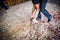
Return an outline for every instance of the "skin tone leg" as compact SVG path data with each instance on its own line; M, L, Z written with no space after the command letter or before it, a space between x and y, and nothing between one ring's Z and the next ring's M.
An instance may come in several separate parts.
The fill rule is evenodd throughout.
M34 4L32 9L32 13L34 18L33 17L33 22L34 22L38 23L36 19L40 10L39 4ZM35 12L35 10L36 10L36 11Z
M40 10L39 5L40 4L35 4L36 10L36 12L34 16L34 19L36 19Z
M35 13L35 9L36 9L34 4L33 3L32 12L32 18L34 18Z

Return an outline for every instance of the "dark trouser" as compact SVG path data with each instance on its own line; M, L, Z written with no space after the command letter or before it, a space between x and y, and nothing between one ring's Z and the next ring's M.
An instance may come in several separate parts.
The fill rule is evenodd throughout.
M3 0L0 0L0 7L6 9L4 10L8 10L8 8L3 2Z
M38 18L41 18L41 13L40 12L42 12L48 19L52 19L50 18L52 17L45 8L46 6L47 0L42 0L40 7L42 7L40 9L39 15L38 13Z

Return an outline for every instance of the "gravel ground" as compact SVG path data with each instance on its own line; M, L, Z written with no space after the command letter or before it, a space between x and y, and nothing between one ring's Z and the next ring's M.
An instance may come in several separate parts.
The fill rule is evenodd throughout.
M46 22L47 20L47 19L41 12L42 16L41 21L40 19L38 24L32 24L30 20L31 11L32 7L32 5L31 1L29 1L24 3L23 3L13 6L9 8L7 13L2 12L2 14L0 16L0 40L51 40L56 39L54 40L59 40L60 35L59 37L60 33L59 35L60 27L60 20L59 22L60 18L60 7L58 5L51 3L47 3L47 4L46 8L53 17L52 20L52 24L50 24Z

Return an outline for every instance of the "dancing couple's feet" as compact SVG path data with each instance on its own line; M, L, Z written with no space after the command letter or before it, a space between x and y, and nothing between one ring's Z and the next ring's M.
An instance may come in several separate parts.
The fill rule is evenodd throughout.
M31 17L31 21L34 23L38 23L38 20L42 19L40 18L33 19L35 18ZM48 20L47 22L50 24L52 23L52 15Z

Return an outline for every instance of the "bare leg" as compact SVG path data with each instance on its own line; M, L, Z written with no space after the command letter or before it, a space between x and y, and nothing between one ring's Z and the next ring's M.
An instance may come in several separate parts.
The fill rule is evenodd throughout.
M37 23L39 22L35 19L38 17L38 14L40 10L39 4L35 4L36 10L36 12L34 16L33 22Z
M34 18L35 12L35 6L34 3L32 9L32 13L31 17Z
M34 18L36 19L40 10L39 5L39 4L34 5L36 6L36 12Z

